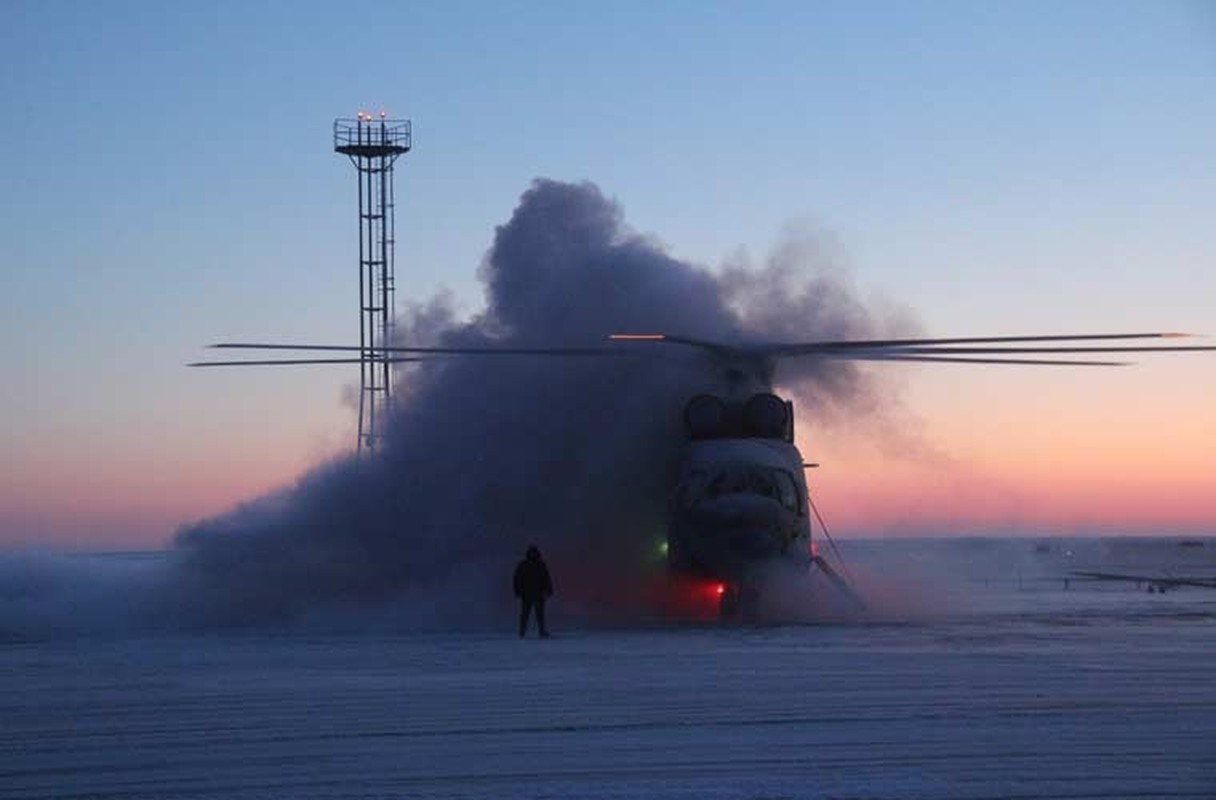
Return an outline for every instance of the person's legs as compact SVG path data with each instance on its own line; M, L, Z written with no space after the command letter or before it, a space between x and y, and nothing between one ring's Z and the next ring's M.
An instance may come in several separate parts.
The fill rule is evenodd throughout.
M527 598L521 598L521 608L519 620L519 638L525 637L530 613L532 609L532 601Z
M538 628L541 637L548 637L549 635L546 624L545 615L545 598L538 599L535 605Z

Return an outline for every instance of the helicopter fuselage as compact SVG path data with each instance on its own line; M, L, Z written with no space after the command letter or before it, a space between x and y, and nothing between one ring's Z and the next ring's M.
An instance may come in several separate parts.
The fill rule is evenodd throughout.
M716 580L735 587L752 583L760 572L777 561L804 567L810 564L811 525L801 453L793 443L791 404L764 392L745 403L731 404L705 395L691 400L684 417L690 438L680 464L675 492L670 500L667 529L668 567L673 574Z
M809 566L811 533L800 454L794 444L762 439L731 439L690 444L668 519L668 565L675 572L737 583L746 582L765 566L780 558Z

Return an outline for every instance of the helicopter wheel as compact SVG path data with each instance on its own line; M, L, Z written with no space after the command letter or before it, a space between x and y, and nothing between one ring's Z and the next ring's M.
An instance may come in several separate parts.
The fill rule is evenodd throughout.
M727 584L719 599L719 617L723 620L728 620L737 617L739 613L740 603L740 590L738 584Z

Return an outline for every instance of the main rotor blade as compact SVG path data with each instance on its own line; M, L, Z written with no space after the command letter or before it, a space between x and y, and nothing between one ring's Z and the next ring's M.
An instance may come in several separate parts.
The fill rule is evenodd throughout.
M950 352L938 349L945 345L1004 344L1035 342L1107 341L1113 340L1190 338L1191 334L1172 332L1011 336L850 340L835 340L795 343L764 343L732 345L658 333L621 333L609 335L612 341L648 341L677 343L713 350L768 356L818 355L828 351L847 351L851 350L923 348L927 351ZM1055 350L997 350L992 352L1069 352L1065 349ZM1142 348L1147 349L1188 349L1211 350L1216 349L1212 347L1177 348ZM1086 350L1078 352L1118 352L1122 350ZM981 348L969 352L985 352Z
M1059 347L924 347L879 349L879 352L918 354L944 354L961 355L1014 354L1125 353L1196 351L1216 351L1216 346L1164 346L1160 347L1144 346L1112 347L1101 346ZM847 350L843 352L847 358L851 351Z
M774 358L801 356L817 356L826 358L883 361L906 360L966 363L992 363L1079 366L1124 366L1130 362L1064 359L1003 358L1007 355L1101 353L1111 354L1192 351L1216 351L1216 346L1110 346L958 347L946 345L997 344L1001 345L1028 342L1077 342L1141 339L1172 339L1192 336L1184 333L1153 332L1147 333L966 337L923 339L852 340L799 343L726 345L684 337L661 334L613 334L610 339L621 341L642 341L667 342L689 345L727 356Z
M825 350L840 350L873 348L894 349L923 347L936 349L948 345L999 344L1009 344L1035 342L1074 342L1149 339L1164 339L1191 338L1191 334L1171 332L1136 333L1008 336L865 340L848 340L784 344L784 343L761 344L754 347L769 355L791 355L812 354ZM753 349L745 344L742 349Z
M407 353L441 355L560 355L567 356L610 355L614 356L634 355L617 348L609 347L416 347L390 346L324 345L302 344L255 343L217 343L208 346L217 349L245 349L268 350L359 352L366 350L372 352Z
M892 353L852 354L826 354L822 357L832 359L870 361L893 361L996 364L1066 366L1128 366L1133 362L1061 359L991 358L906 354L899 352Z
M362 359L354 358L334 358L332 359L287 359L265 360L217 361L193 362L185 365L189 367L246 366L285 365L345 364L362 363ZM390 358L388 359L372 359L370 363L399 363L424 361L426 359L414 358Z
M998 364L1048 365L1098 366L1124 366L1130 362L1067 360L978 358L891 353L887 354L880 353L864 354L863 353L834 356L826 353L824 357L854 360L973 363ZM193 362L185 365L189 367L218 367L241 366L341 364L351 364L362 363L362 359L352 358L321 359L285 359ZM421 358L391 358L383 360L392 363L420 362L430 360ZM372 363L384 363L379 358Z
M771 343L732 345L667 334L611 334L610 341L653 341L689 345L727 356L766 357L820 356L839 359L945 361L960 363L994 363L1093 366L1120 366L1128 362L1111 361L986 358L980 357L1033 354L1130 353L1216 351L1216 346L1141 345L1127 346L1072 346L978 347L953 345L1011 344L1034 342L1081 342L1141 339L1171 339L1192 336L1184 333L1153 332L1139 333L852 340L793 343ZM209 346L218 349L368 353L394 363L413 359L384 359L385 354L508 356L615 356L632 355L628 348L608 347L425 347L225 342ZM229 362L199 362L190 366L220 366L328 363L358 363L362 359L300 359Z

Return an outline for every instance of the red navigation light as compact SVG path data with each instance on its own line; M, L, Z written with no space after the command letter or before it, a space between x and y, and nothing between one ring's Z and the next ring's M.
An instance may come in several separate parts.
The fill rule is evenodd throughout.
M716 583L713 587L713 592L716 596L720 597L724 595L726 591L726 586L722 583Z

